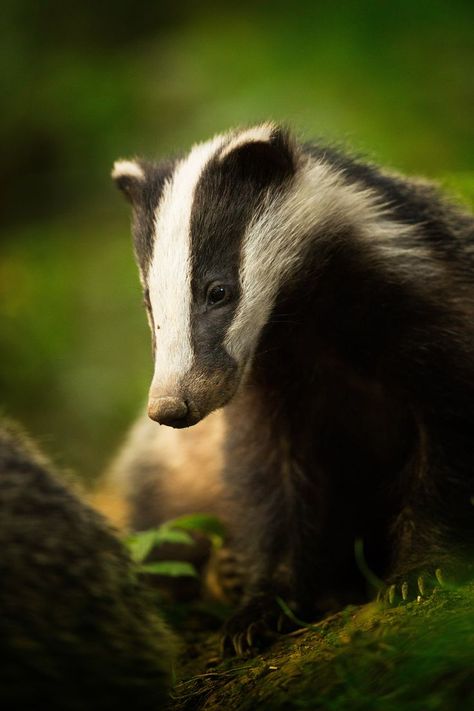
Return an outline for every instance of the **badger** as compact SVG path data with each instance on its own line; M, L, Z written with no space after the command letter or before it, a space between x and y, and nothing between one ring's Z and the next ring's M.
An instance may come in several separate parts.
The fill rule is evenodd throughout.
M156 609L156 596L147 592L121 543L104 520L63 482L50 463L18 425L1 417L0 422L0 625L0 703L3 709L35 709L40 698L48 709L66 711L81 709L117 709L124 702L140 710L162 708L169 699L172 666L177 652L177 642Z
M367 567L385 582L383 596L390 602L419 599L455 572L464 575L471 573L474 548L474 219L426 181L402 177L327 145L300 142L285 128L270 122L224 133L196 146L186 155L159 162L137 159L116 161L112 176L132 205L134 246L153 343L154 371L149 393L148 416L157 423L178 429L194 427L216 410L225 424L220 442L222 495L229 503L231 533L248 563L247 590L241 606L228 621L224 633L224 647L241 654L256 647L269 631L282 628L278 596L289 601L298 614L310 620L332 608L365 599L369 586L363 572ZM364 566L353 551L356 540L363 543Z

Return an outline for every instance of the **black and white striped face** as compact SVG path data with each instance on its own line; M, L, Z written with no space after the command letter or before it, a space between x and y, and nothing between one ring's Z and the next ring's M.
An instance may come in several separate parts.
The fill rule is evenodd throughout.
M331 158L329 153L293 143L285 133L270 123L245 130L228 133L194 147L185 158L160 164L137 161L118 161L112 175L134 206L134 242L154 345L155 369L150 391L149 412L151 418L178 428L192 425L230 400L250 367L263 328L269 319L278 297L288 288L304 295L317 286L317 272L323 268L329 252L344 247L348 239L357 241L367 261L387 270L403 271L406 279L411 274L433 276L433 261L420 245L414 246L412 225L398 222L380 192L360 178L356 163Z
M281 257L273 251L271 260L267 244L260 244L255 227L267 211L269 204L280 196L292 179L295 171L294 156L286 135L269 123L248 130L218 136L208 142L195 146L185 158L159 165L136 161L119 161L114 165L113 177L132 202L134 210L134 242L154 346L155 365L149 400L149 416L159 422L176 427L191 426L213 410L226 404L236 392L246 367L252 357L259 334L269 314L275 291L271 286L270 262Z

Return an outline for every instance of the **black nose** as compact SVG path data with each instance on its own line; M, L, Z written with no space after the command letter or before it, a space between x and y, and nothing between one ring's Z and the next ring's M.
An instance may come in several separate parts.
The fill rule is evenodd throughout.
M182 398L172 397L166 397L150 398L148 406L148 414L151 419L161 424L173 427L185 427L189 425L189 409L187 404Z

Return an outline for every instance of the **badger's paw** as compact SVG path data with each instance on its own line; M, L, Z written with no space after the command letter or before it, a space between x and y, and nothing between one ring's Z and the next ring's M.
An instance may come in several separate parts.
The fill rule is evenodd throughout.
M225 624L221 641L221 656L245 656L257 652L270 644L281 633L286 633L296 628L296 626L281 609L274 595L262 594L249 599Z
M432 571L422 570L411 571L403 575L395 576L389 580L379 592L378 596L378 600L392 607L398 605L416 601L421 602L431 596L435 590L449 587L450 583L441 568L437 568Z

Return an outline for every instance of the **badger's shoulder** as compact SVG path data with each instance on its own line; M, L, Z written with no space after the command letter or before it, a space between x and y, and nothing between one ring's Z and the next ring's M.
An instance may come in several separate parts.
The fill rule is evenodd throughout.
M437 182L418 176L408 176L394 170L390 170L345 150L323 144L307 143L303 147L305 153L313 160L327 163L350 184L363 187L374 192L394 219L403 224L418 226L421 235L434 242L442 243L454 235L474 244L474 216L453 196L448 194Z

